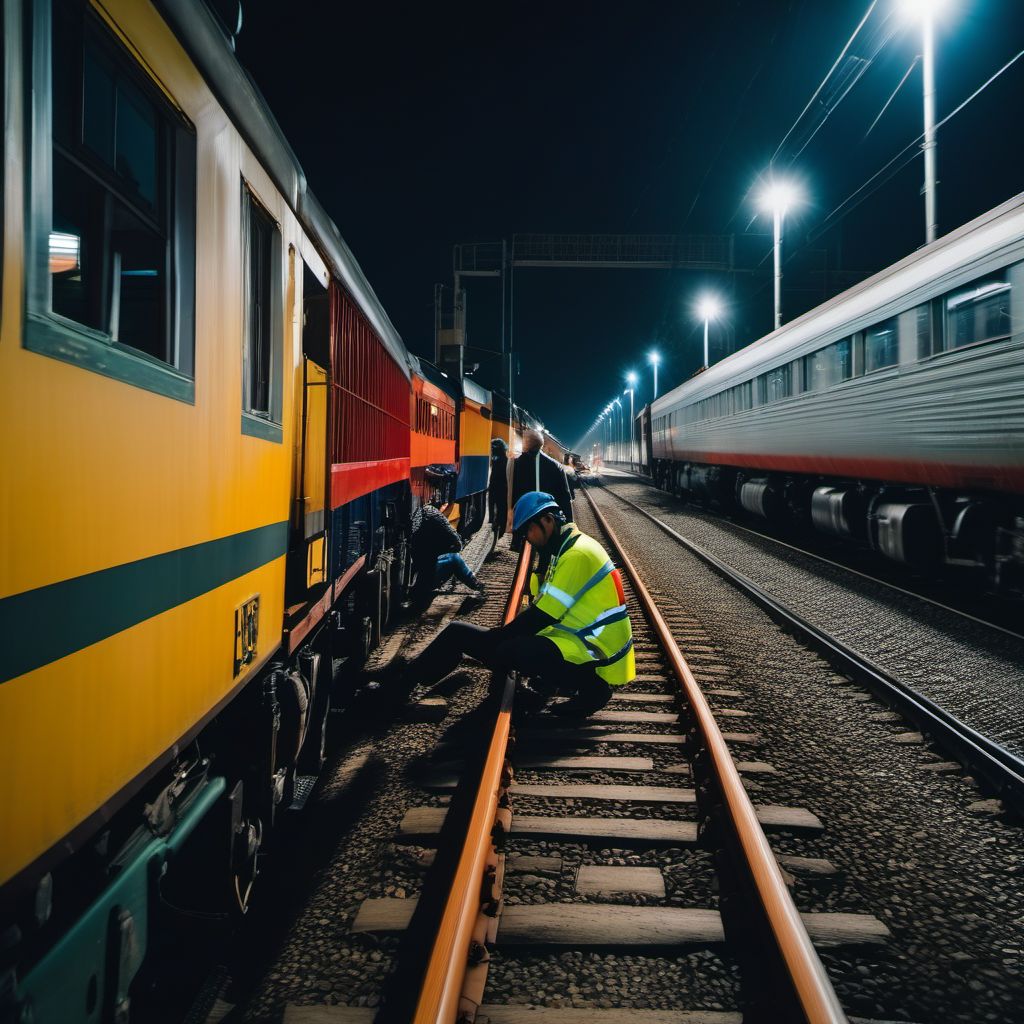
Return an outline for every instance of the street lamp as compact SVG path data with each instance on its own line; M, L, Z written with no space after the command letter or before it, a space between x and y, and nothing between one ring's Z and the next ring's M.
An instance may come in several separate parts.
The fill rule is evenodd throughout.
M945 4L944 0L902 0L903 11L906 16L920 21L922 29L922 70L924 133L921 147L924 157L924 188L926 227L926 242L930 243L937 238L937 147L935 119L934 23L936 14Z
M648 360L651 364L653 368L653 399L656 399L658 394L658 369L661 359L660 355L655 349L648 354Z
M634 394L638 378L635 372L631 371L626 374L626 380L629 386L624 390L623 394L629 393L630 399L630 419L629 436L630 462L631 472L634 468L634 430L635 426L634 401Z
M703 366L705 370L709 367L709 321L718 318L722 311L722 304L715 296L708 294L699 299L697 310L704 323L704 333Z
M801 201L800 191L793 185L785 182L772 182L759 195L759 205L763 212L772 214L773 218L774 284L774 302L775 330L782 326L781 293L782 269L782 232L783 220L786 212Z
M616 449L617 461L621 462L621 450L624 439L624 416L623 407L620 398L616 397L613 401L612 405L618 409L618 429L616 443Z

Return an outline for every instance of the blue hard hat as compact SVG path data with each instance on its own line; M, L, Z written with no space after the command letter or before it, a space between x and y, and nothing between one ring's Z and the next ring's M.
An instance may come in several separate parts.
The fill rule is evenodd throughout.
M539 491L533 491L525 494L517 500L513 510L513 532L517 532L524 528L529 522L544 512L551 510L559 510L559 504L551 494Z

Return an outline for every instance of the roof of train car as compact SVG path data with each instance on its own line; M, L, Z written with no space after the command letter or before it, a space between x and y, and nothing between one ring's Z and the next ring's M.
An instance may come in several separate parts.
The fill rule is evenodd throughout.
M462 382L463 396L483 406L491 407L492 402L492 392L484 388L476 382L467 377L463 377Z
M856 319L891 316L889 307L920 295L920 302L945 286L938 282L959 267L968 277L978 274L977 263L988 252L999 252L1024 235L1024 227L1017 222L1024 209L1023 192L834 297L716 363L707 370L687 380L651 403L652 414L661 414L681 401L697 401L804 353L797 349L814 348L832 331L847 335Z
M254 82L238 61L227 37L204 0L154 0L155 4L238 129L319 249L333 276L348 289L406 376L410 375L407 349L338 229L308 188L304 172L284 134Z
M443 371L427 360L409 353L410 364L414 372L437 387L454 400L459 396L459 385Z

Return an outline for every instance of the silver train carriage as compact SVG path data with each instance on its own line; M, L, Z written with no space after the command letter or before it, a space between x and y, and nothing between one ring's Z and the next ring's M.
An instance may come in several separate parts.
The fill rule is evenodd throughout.
M650 473L663 488L770 519L797 519L826 534L867 543L890 559L922 567L967 566L989 573L997 584L1021 578L1024 556L1024 195L1020 195L748 346L656 400L650 408Z

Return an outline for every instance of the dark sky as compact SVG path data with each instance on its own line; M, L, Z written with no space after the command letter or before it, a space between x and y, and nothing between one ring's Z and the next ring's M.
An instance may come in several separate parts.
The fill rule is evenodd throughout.
M658 3L400 4L247 0L237 54L260 86L304 167L310 186L335 220L409 348L433 356L433 284L450 284L453 243L498 240L525 232L736 233L739 261L756 272L715 278L690 271L515 271L514 342L520 361L515 397L572 445L602 405L621 391L627 369L642 371L644 402L650 398L650 374L643 357L653 345L664 354L660 390L686 379L701 363L702 328L691 311L700 290L714 286L728 299L728 312L713 333L713 359L755 339L771 328L770 225L757 212L750 191L869 6L869 0L664 0ZM922 245L924 220L919 156L843 218L827 220L830 213L921 132L921 76L916 68L871 135L864 135L921 47L914 24L884 20L897 0L879 0L868 27L887 40L867 70L790 169L805 187L808 203L787 219L786 316L790 318ZM1024 189L1024 58L939 132L939 229L943 233ZM937 30L938 114L942 118L1024 48L1024 4L1017 0L947 0ZM499 344L496 283L479 279L469 284L468 342L486 348ZM476 376L485 384L498 383L486 362ZM791 145L777 159L780 172L791 164Z

